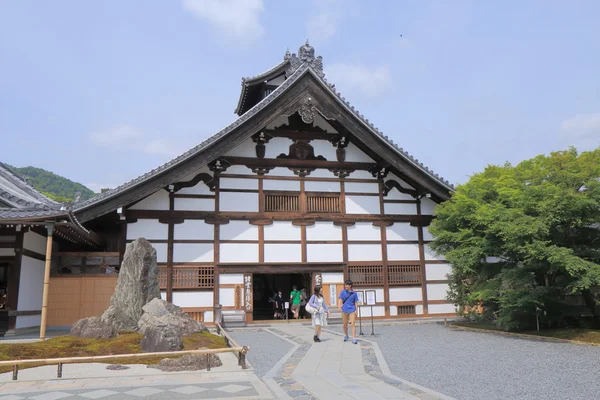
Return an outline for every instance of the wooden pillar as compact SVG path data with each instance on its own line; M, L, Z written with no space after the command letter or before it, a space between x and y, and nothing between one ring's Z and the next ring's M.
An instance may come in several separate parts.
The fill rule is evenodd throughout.
M41 315L40 338L41 341L45 340L46 334L47 309L48 299L48 295L50 275L51 264L54 222L46 222L47 233L46 256L45 262L44 281L43 290L42 311Z
M420 221L417 227L418 231L418 237L419 257L421 272L422 289L423 307L423 314L424 316L428 315L427 285L426 284L426 273L425 256L423 234L423 226ZM421 217L421 199L418 197L416 206L417 208L417 215Z
M347 225L342 223L342 241L343 269L344 267L343 276L343 281L349 279L348 272L348 244ZM343 179L341 179L340 184L340 203L341 211L342 215L346 216L345 188L345 183Z
M383 279L384 289L383 287L384 297L384 311L386 318L390 316L389 286L388 260L387 243L387 234L386 230L387 228L386 224L381 224L380 226L382 253ZM378 179L379 195L380 211L380 215L385 215L385 208L383 192L384 192L384 185L383 178L380 176Z
M172 304L173 298L173 265L174 231L174 223L172 215L168 222L167 252L166 285L166 301ZM171 212L174 211L174 192L170 187L169 194L169 209Z
M220 257L220 224L214 224L213 252L214 272L213 295L213 320L214 324L222 322L217 320L217 316L221 314L217 309L220 303L219 293L220 289L219 278L220 280L220 271L219 267ZM219 213L220 203L220 180L217 172L215 171L214 178L216 182L214 191L215 195L215 201L214 205L215 213Z

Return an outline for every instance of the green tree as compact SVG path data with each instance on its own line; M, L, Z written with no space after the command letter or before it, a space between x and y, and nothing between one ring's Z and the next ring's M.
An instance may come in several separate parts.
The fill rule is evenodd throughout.
M472 176L468 183L458 186L451 199L437 207L435 219L430 229L435 239L431 246L452 264L449 298L457 304L460 310L483 305L484 316L493 317L498 325L508 330L530 329L536 325L536 314L545 326L561 325L573 320L579 320L586 313L600 327L600 309L596 309L598 289L600 284L600 149L579 154L573 147L547 156L541 155L516 165L490 166L481 173Z

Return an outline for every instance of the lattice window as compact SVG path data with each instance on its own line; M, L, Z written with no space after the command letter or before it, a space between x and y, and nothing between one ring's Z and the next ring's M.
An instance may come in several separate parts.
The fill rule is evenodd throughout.
M265 210L263 211L270 212L300 211L299 194L273 194L265 193Z
M388 264L388 281L390 285L406 285L421 284L421 268L420 264L412 264L408 265L400 264Z
M414 305L401 305L399 306L398 307L398 315L415 315L416 313L416 306Z
M173 289L205 288L214 288L214 266L173 266ZM160 267L158 276L159 284L161 289L166 289L167 283L167 267Z
M352 280L354 286L377 285L383 285L384 281L383 276L383 265L349 265L348 268L349 279Z
M336 193L328 194L315 194L307 193L307 212L317 212L340 213L340 195Z

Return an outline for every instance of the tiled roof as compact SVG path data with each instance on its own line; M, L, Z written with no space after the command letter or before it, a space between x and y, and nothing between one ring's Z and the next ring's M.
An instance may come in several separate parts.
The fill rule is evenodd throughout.
M242 88L241 89L237 107L234 111L234 113L239 114L241 109L243 108L247 93L247 87L257 83L274 73L280 70L283 70L289 62L288 58L283 60L283 61L272 68L258 75L252 77L248 77L242 78L241 83Z
M266 97L229 125L201 143L177 157L154 169L114 189L101 193L96 196L81 203L76 204L74 210L76 212L86 209L97 203L116 196L121 193L137 186L195 156L223 138L230 132L244 123L276 99L305 74L310 72L319 83L337 99L342 106L359 120L367 129L380 138L399 155L450 192L454 190L454 186L425 166L386 136L352 106L335 90L334 86L324 79L322 71L315 71L314 62L307 61L301 63L285 81ZM280 67L287 61L270 70L271 71Z
M38 192L21 178L8 169L4 164L0 163L0 201L12 207L19 208L59 209L61 204L50 199Z
M54 218L63 216L67 217L67 211L63 210L50 209L30 208L0 208L0 220L22 220L31 219L50 218Z

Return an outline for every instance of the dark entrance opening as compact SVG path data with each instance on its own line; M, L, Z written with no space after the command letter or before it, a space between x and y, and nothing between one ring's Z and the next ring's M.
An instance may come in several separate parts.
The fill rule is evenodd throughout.
M312 274L308 273L284 273L280 274L253 274L253 320L274 320L275 304L269 299L273 299L277 291L281 291L284 302L290 302L290 294L294 284L300 291L303 287L307 295L310 296L312 292L311 284L312 280ZM292 319L293 317L290 310L288 310L288 318Z

